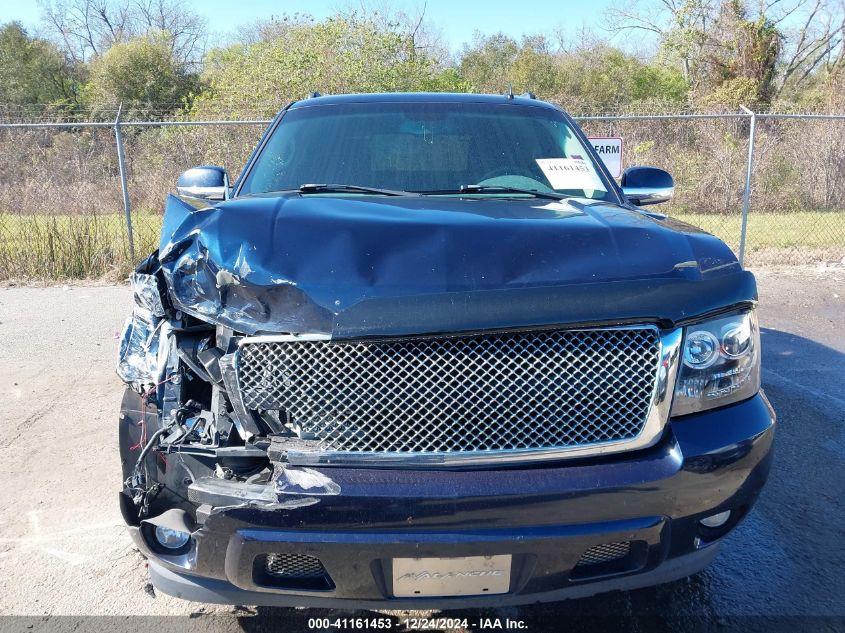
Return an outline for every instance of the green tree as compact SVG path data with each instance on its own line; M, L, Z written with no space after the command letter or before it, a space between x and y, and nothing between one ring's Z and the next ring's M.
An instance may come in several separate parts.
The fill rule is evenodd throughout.
M654 108L678 108L684 103L688 88L685 80L679 71L671 67L645 63L612 47L600 44L562 56L560 63L561 85L558 100L569 105L569 109L578 109L590 113L613 112L621 110L644 110Z
M553 50L544 36L525 37L520 43L500 33L487 37L476 34L473 44L464 48L459 65L459 73L476 91L500 93L510 84L517 93L531 91L543 98L557 101L573 111L592 112L608 112L638 104L644 106L646 102L657 102L664 106L683 104L688 89L687 84L680 72L670 67L645 63L615 48L602 44L593 44L570 51Z
M123 103L125 108L135 110L164 110L177 108L181 101L196 89L196 78L186 71L185 66L173 58L170 35L164 32L135 38L125 43L114 44L103 54L92 61L90 69L90 80L85 86L83 91L85 102L93 107Z
M520 46L514 39L501 33L485 36L476 31L471 45L465 46L461 54L458 69L459 73L472 87L476 91L490 93L502 93L508 85L513 83L513 68L520 53ZM518 90L522 87L514 87Z
M44 40L29 36L23 27L18 22L11 22L0 27L0 103L9 104L58 104L75 102L78 85L73 76L72 70L63 56L54 45Z
M196 101L197 112L222 108L234 111L250 106L269 114L291 99L300 98L312 91L331 93L392 91L463 91L467 88L454 71L441 68L434 59L416 47L413 40L401 32L366 19L350 17L336 17L317 22L310 18L285 18L273 28L273 36L214 50L207 57L203 79L209 88Z
M728 106L736 108L741 104L752 106L771 103L776 93L775 81L778 58L781 50L782 36L772 21L763 15L750 20L745 3L741 0L732 0L722 4L719 16L708 36L710 41L705 59L704 70L705 86L710 90L701 97L702 103Z
M521 43L501 33L486 37L476 32L472 45L464 47L459 64L459 72L472 86L475 91L497 94L502 94L510 85L515 93L532 92L542 95L553 95L560 89L559 55L553 51L548 39L543 35L524 36Z

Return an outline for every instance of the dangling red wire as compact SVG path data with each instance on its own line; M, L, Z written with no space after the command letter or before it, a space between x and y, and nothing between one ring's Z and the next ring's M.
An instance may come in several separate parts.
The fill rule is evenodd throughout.
M157 388L173 379L176 374L175 374L153 386L141 395L141 415L138 424L141 428L141 434L138 443L130 447L129 450L133 451L137 450L145 445L147 440L146 411L146 406L148 398L157 390Z

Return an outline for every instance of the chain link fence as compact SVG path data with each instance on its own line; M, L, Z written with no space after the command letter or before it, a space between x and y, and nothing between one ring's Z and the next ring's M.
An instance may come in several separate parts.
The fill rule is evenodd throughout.
M51 118L43 112L23 115L0 110L0 280L21 279L121 278L136 262L157 247L164 198L184 169L199 164L224 164L235 178L268 122L260 117L209 121L173 120L120 121L119 112L109 112L110 120ZM719 236L750 266L845 263L845 115L745 113L576 116L588 136L623 138L624 166L647 164L664 168L675 176L676 194L672 202L653 208Z

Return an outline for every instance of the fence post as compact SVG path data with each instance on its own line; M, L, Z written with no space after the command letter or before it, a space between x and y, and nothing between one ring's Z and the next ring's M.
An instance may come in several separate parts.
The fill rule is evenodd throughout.
M133 231L131 213L127 182L126 170L120 119L122 108L122 102L118 109L114 125L115 135L117 148L118 162L121 183L129 249L130 260L134 265L135 261Z
M740 105L741 109L750 117L749 144L744 194L742 211L741 230L739 249L739 259L740 265L744 265L744 258L746 243L748 214L750 205L751 181L752 177L754 149L756 126L756 114L743 105Z

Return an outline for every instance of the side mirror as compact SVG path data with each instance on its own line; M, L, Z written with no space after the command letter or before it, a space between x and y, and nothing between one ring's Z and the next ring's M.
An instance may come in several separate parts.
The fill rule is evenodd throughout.
M625 170L622 176L621 185L624 194L631 203L641 206L660 203L668 201L672 198L674 190L674 182L672 176L667 172L658 168L641 166L643 167L631 167Z
M177 181L177 191L179 195L188 196L201 199L214 200L224 200L229 198L229 178L225 169L218 166L200 166L188 170L182 173Z

